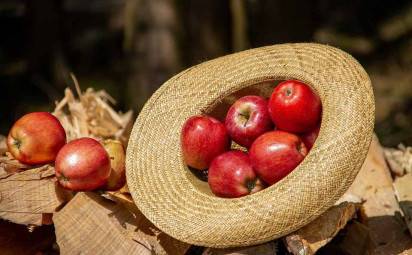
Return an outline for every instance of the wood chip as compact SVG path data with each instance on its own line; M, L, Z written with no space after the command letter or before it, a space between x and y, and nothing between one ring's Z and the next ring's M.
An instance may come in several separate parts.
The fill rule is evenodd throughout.
M63 205L70 197L70 192L64 190L57 185L54 178L54 168L48 165L41 167L10 175L0 177L0 218L6 219L15 223L27 225L41 225L45 223L50 223L47 219L47 213L53 213Z
M372 142L365 162L354 182L346 193L342 200L348 197L359 197L363 201L361 222L368 227L374 247L373 254L397 254L412 247L412 240L406 231L406 226L401 218L400 209L395 197L395 193L392 184L392 179L390 171L386 163L382 149L376 136L375 135Z
M343 202L344 203L332 207L316 219L307 225L295 232L285 237L285 242L290 253L297 255L305 254L309 255L314 254L322 247L332 240L332 239L347 223L347 222L353 218L359 205L353 203Z
M396 178L396 179L393 185L394 185L395 190L397 199L404 216L404 219L406 223L410 233L412 236L412 173L409 173L401 177Z
M54 215L54 219L57 239L62 254L171 254L184 254L189 246L167 236L159 231L142 215L132 213L121 204L110 201L94 193L81 193L76 195L63 209Z
M204 251L202 255L257 255L255 254L264 255L276 255L277 253L277 243L273 241L264 244L243 248L218 249L213 248L209 248Z
M402 176L407 173L411 173L412 171L412 147L406 147L402 144L400 144L397 149L391 148L385 148L384 153L390 168L394 174L398 176Z

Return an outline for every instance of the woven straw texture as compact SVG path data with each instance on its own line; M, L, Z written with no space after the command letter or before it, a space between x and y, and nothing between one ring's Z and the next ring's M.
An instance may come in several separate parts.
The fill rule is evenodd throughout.
M126 165L127 169L127 181L135 202L144 215L160 229L170 235L182 241L203 246L221 247L246 246L265 242L287 234L307 224L329 208L347 189L354 179L364 161L372 136L374 120L374 98L370 80L367 74L357 61L348 54L338 49L323 45L308 43L276 45L249 50L215 59L190 68L178 74L165 83L148 101L136 121L129 142ZM313 148L304 160L292 173L276 184L256 194L235 199L224 199L213 196L205 183L200 181L188 170L183 161L180 145L180 134L181 128L186 119L193 115L209 111L235 92L255 84L270 80L284 80L287 79L298 79L312 86L320 96L323 107L322 122L319 136Z

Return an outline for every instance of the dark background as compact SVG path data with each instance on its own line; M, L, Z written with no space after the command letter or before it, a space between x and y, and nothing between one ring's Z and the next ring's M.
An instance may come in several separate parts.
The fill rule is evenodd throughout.
M176 73L190 66L206 60L248 48L287 42L318 42L325 43L344 49L356 57L370 74L374 87L377 106L376 132L385 146L394 146L401 142L412 145L412 2L400 0L320 0L312 1L290 0L117 0L66 0L62 1L44 0L18 1L0 0L0 133L7 134L9 128L18 117L30 111L41 110L52 111L55 101L63 97L64 87L73 86L68 74L73 71L79 80L82 88L93 87L97 89L104 88L119 101L117 107L120 111L132 108L137 112L155 89Z

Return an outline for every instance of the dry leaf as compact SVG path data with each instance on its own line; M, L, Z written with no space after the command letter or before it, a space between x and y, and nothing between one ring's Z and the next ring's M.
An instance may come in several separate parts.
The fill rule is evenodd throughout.
M95 91L89 87L84 93L81 92L76 79L72 76L76 86L78 98L75 97L72 91L67 87L65 91L65 96L61 101L56 103L55 109L53 113L60 121L65 129L68 141L82 137L92 137L100 140L109 138L119 140L126 146L133 122L133 112L129 111L125 113L116 112L110 105L115 103L115 100L108 95L105 91Z

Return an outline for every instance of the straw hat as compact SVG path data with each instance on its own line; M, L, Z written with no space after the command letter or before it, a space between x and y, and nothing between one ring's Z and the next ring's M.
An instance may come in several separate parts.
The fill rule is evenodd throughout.
M134 124L127 151L127 182L135 203L141 211L153 224L172 237L191 244L214 247L246 246L265 242L287 234L307 224L329 208L347 189L353 181L364 161L372 136L374 121L374 99L370 79L359 63L347 53L329 46L309 43L275 45L253 49L211 60L190 68L176 75L165 83L148 101ZM320 133L313 148L301 164L290 174L279 182L255 194L235 199L225 199L214 196L210 191L207 183L199 180L184 164L180 144L180 134L183 123L190 116L206 112L213 114L219 106L237 96L236 92L249 87L268 96L264 81L298 79L312 86L322 99L323 111Z

